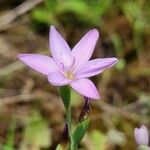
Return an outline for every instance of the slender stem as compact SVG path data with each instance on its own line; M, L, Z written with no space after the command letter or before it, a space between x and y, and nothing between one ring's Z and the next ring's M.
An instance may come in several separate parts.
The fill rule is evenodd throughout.
M68 129L70 140L70 149L72 150L76 150L75 146L74 148L74 143L71 130L71 115L70 106L67 110L66 108L66 113L67 121Z
M66 111L67 122L69 135L71 141L72 136L71 131L71 114L70 109L69 107Z
M68 127L68 131L70 140L70 144L72 145L72 138L71 125L71 115L70 106L66 111L67 123ZM72 150L72 148L70 149ZM71 145L71 147L72 147L72 146Z

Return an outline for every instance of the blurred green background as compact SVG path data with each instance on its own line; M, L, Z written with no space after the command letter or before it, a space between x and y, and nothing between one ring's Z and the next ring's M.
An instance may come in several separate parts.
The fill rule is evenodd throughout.
M97 43L93 58L102 57L110 57L114 56L119 58L119 63L114 67L93 78L93 82L97 85L102 97L100 101L92 101L91 106L91 114L90 112L91 123L87 133L79 147L80 150L132 150L136 149L136 145L133 134L134 128L143 124L150 128L150 122L150 68L150 0L55 0L1 0L0 3L0 150L54 150L57 144L62 140L61 136L64 126L65 118L63 106L59 96L58 88L50 85L45 77L23 65L15 56L19 53L36 53L49 55L48 34L50 25L54 25L68 42L72 48L87 31L93 28L97 28L100 33L100 38ZM74 125L77 122L80 110L84 102L83 97L72 91L72 113Z

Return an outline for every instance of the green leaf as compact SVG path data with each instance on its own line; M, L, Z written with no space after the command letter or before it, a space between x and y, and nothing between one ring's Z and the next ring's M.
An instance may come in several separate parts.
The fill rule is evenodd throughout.
M57 24L57 22L55 18L51 12L50 13L47 9L41 8L37 8L39 9L34 9L36 10L32 11L32 15L33 19L41 23L45 23L49 24L53 22L55 24Z
M23 141L21 145L21 150L28 150L28 146L30 145L31 149L41 150L39 149L43 148L46 148L50 146L51 142L51 133L49 128L48 125L47 121L44 120L40 115L36 113L29 121L29 122L25 128Z
M60 13L70 12L74 12L76 14L80 14L81 15L85 13L89 8L87 4L83 1L78 2L80 1L66 1L63 3L60 4L62 5L58 5L57 9L57 13L61 14Z
M86 131L89 125L89 121L90 123L89 119L87 119L83 121L79 123L78 123L77 127L74 133L73 132L73 137L74 145L77 146L82 139L85 134Z
M66 110L68 109L70 105L71 95L70 89L69 86L64 86L60 87L60 95L61 97Z
M53 11L56 7L58 5L58 1L56 0L45 0L44 3L45 3L45 7L50 11Z
M94 23L95 25L95 19L94 19L96 15L89 5L89 4L84 1L66 1L63 3L59 4L56 8L55 14L56 13L58 15L62 15L66 13L72 13L76 16L77 20L88 24L92 23L92 24ZM96 21L97 24L97 20L99 20L98 18Z
M96 11L95 14L97 13L100 17L101 16L105 14L111 6L113 1L111 0L106 0L102 1L97 2L96 6L95 4L95 8L94 11Z
M59 144L58 144L56 148L56 150L63 150L62 146Z
M14 120L12 120L9 128L8 131L6 142L6 144L4 146L3 150L13 150L14 138L15 131L16 125L16 121Z

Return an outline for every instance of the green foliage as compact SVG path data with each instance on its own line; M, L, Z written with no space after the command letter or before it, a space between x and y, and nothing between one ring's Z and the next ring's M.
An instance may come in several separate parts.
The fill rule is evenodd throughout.
M99 0L96 2L92 2L90 6L89 3L90 2L83 0L76 0L78 1L72 0L66 0L62 2L62 1L55 0L53 1L49 0L45 0L45 6L34 10L32 13L33 18L38 22L49 24L59 25L60 23L59 16L61 16L61 17L66 14L71 14L75 16L77 22L79 21L85 23L93 25L98 25L100 24L101 16L106 13L110 6L111 6L112 0L107 0L103 1Z
M40 148L48 148L46 147L50 146L51 142L51 137L50 130L48 126L48 123L40 116L39 116L36 112L33 117L29 120L29 122L26 126L25 128L23 141L21 146L21 150L28 150L28 145L32 149L40 150Z
M14 136L16 125L16 121L14 120L12 120L10 126L8 130L7 136L6 143L3 148L3 150L14 150L13 146L14 142Z
M122 55L123 47L123 43L121 38L119 34L115 33L114 32L111 36L112 41L115 49L116 51L116 55L119 57L123 56Z
M93 130L90 134L90 137L93 145L92 145L94 150L104 150L107 148L105 147L106 141L106 136L104 134L97 130Z
M77 146L84 136L87 129L89 125L89 119L87 119L77 124L77 128L75 130L73 135L73 139L75 147Z
M39 23L43 23L47 25L53 24L61 27L65 24L73 25L79 22L79 26L85 25L86 30L89 25L93 27L98 26L102 32L102 38L110 40L115 48L116 56L120 58L116 66L117 70L121 71L126 68L128 69L125 75L117 75L118 79L118 83L112 81L109 86L108 82L104 87L109 88L111 84L115 87L120 87L120 81L125 81L125 86L127 82L127 89L122 96L120 88L112 88L112 94L108 91L105 98L112 97L112 105L124 106L122 105L131 103L131 105L122 108L127 110L127 118L130 113L140 114L142 115L129 119L126 119L126 111L124 120L124 114L119 114L119 117L114 115L115 111L111 118L113 125L117 128L123 128L127 136L127 146L122 149L136 149L128 147L130 142L134 145L133 131L136 124L149 123L150 96L147 92L147 87L144 77L148 77L150 73L145 57L148 53L143 52L143 54L135 60L131 58L135 63L127 64L126 57L133 49L136 49L138 54L140 50L149 48L149 40L146 36L150 34L150 1L136 0L122 0L124 1L116 0L45 0L43 5L36 7L32 12L32 16L35 22ZM47 123L40 115L36 113L25 123L24 136L20 150L28 150L28 145L33 149L38 150L42 148L48 148L51 143L51 139L50 130ZM87 134L84 139L87 137L90 139L90 146L95 150L102 150L106 149L106 142L108 141L116 145L125 144L126 140L121 132L109 129L107 136L97 130L95 130ZM70 100L70 88L66 86L60 88L61 95L65 108L69 108L70 104L77 108L80 103L81 96L72 91L72 99ZM0 149L5 150L14 150L13 146L14 144L14 138L16 125L15 121L12 121L8 128L5 145L0 145ZM83 122L79 123L73 135L75 145L78 145L84 136L89 123L87 119ZM7 82L13 77L11 75L0 78L0 86L3 92L5 90L13 85L7 85ZM69 28L65 27L67 34L75 29L70 26ZM129 76L129 72L134 75L134 84L129 82L133 78ZM60 145L58 145L56 150L61 150L64 148ZM129 23L129 27L124 27L124 21ZM131 68L131 72L128 68L130 64L134 64L135 66ZM121 21L121 25L123 20L123 26L119 27L120 31L117 26ZM18 87L13 86L13 90L18 89ZM135 67L137 62L139 67ZM131 101L127 98L131 96ZM75 38L71 41L75 42ZM71 35L68 36L71 40ZM133 108L131 112L130 107ZM144 80L143 84L140 83ZM112 26L110 25L112 20ZM82 31L78 29L78 32ZM115 110L115 107L111 107ZM103 113L99 114L103 116Z
M126 62L125 59L121 58L123 59L119 59L119 60L115 67L116 67L118 71L123 71L124 70L126 66Z
M105 22L105 16L112 17L117 12L123 12L126 17L129 21L133 30L133 43L134 47L138 54L143 49L144 45L142 39L144 33L147 28L149 32L150 18L150 3L146 1L128 1L122 0L124 1L112 0L96 0L92 1L88 0L66 0L62 1L56 0L45 0L44 2L44 6L38 7L40 8L35 8L32 12L32 16L36 23L43 23L48 25L52 24L56 26L60 26L63 24L61 23L74 26L72 25L80 24L80 26L88 27L91 26L100 26L106 28L110 28L107 26L107 22ZM117 56L122 57L123 53L122 51L123 49L123 43L119 34L117 36L117 33L114 28L115 33L108 35L110 36L117 52ZM105 29L103 30L107 30L109 29Z
M141 3L138 1L130 1L128 2L128 1L126 2L122 5L122 9L124 13L127 17L128 19L131 23L133 27L133 39L134 45L137 51L141 50L143 48L143 44L141 38L142 40L142 36L144 32L145 27L148 22L147 17L148 19L147 13L143 10L145 10L146 5L143 4L145 3Z
M63 150L62 146L59 144L58 144L56 148L56 150Z
M69 108L70 104L71 96L71 92L69 86L61 86L60 89L60 95L64 104L66 110Z

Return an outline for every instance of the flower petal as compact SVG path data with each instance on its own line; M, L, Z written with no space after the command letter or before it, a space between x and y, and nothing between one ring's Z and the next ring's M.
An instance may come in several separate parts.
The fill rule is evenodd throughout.
M52 85L57 86L61 86L69 84L71 81L72 80L67 80L69 79L65 78L65 76L58 71L54 72L50 72L52 73L48 74L48 80Z
M117 63L118 61L118 59L114 57L115 58L111 57L113 58L102 58L94 59L89 61L84 65L83 66L80 70L78 70L76 74L77 78L90 77L96 75L100 73L106 69L111 67Z
M83 78L82 79L78 79L74 81L71 83L71 87L76 91L82 95L83 95L90 98L96 99L100 99L99 93L98 92L95 86L92 81L88 80L90 79Z
M91 30L85 34L83 38L76 44L71 53L72 53L72 54L75 58L75 64L77 68L81 66L90 59L90 58L93 53L97 40L99 36L99 34L98 30L94 29L92 30Z
M71 66L71 65L73 61L73 57L71 57L71 51L68 45L64 39L62 37L57 31L54 26L51 26L50 31L49 37L49 41L51 52L51 53L53 57L57 63L58 65L62 66L62 64L63 64L68 67Z
M33 69L35 69L37 71L46 75L53 71L57 70L57 66L53 58L52 58L48 56L36 54L18 54L17 57L24 63Z

